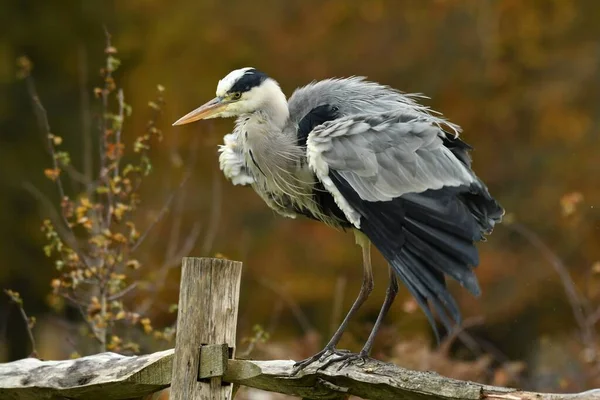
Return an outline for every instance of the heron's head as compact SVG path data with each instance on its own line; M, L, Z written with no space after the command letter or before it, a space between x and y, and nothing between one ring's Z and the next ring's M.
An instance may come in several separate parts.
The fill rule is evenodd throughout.
M235 117L263 110L269 113L277 113L273 117L280 117L283 113L287 119L287 101L277 82L262 72L254 68L248 67L235 70L219 81L216 92L216 97L178 120L172 125L181 125L202 119ZM281 107L285 105L285 111Z

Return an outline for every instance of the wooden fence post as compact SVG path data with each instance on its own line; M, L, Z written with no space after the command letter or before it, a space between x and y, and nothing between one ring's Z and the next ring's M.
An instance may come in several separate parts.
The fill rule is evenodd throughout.
M242 263L223 259L195 258L183 258L178 310L176 342L173 364L171 390L171 400L229 400L232 396L233 385L222 382L219 376L199 380L201 345L227 345L229 349L229 356L233 358L236 339L236 331Z

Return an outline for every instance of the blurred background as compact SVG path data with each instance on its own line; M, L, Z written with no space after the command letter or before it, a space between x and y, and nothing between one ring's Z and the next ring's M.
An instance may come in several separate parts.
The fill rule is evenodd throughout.
M600 385L597 324L600 312L600 3L593 0L489 0L369 1L323 0L183 1L132 0L126 1L2 1L0 53L0 288L20 291L25 311L38 320L33 330L40 358L57 359L93 353L78 307L53 297L51 283L58 275L53 259L45 256L46 237L39 227L60 201L56 185L43 172L53 165L24 79L20 79L17 59L26 55L33 65L32 73L53 134L62 137L61 149L70 152L73 167L97 172L96 142L103 108L94 89L105 85L99 71L107 61L105 26L121 63L113 75L133 113L122 125L126 153L145 130L154 110L149 105L161 84L165 103L155 125L162 130L163 140L153 144L150 154L154 168L139 190L142 201L133 217L138 227L153 227L137 252L141 267L125 279L138 284L122 297L127 308L153 321L129 327L143 354L173 345L144 332L172 327L176 317L170 304L177 303L179 257L221 255L244 262L238 335L238 353L257 358L305 358L320 349L351 304L361 283L360 251L350 235L307 220L294 221L274 215L249 188L231 186L218 171L217 147L234 122L226 119L171 128L171 122L213 97L217 81L233 69L252 65L276 79L288 96L299 86L320 78L361 75L407 92L420 92L432 98L424 102L464 128L463 139L473 146L474 169L507 211L506 223L498 226L487 242L479 244L481 263L477 271L484 294L476 299L453 283L449 283L465 315L465 331L436 345L426 319L403 289L375 346L373 356L412 368L435 370L455 377L549 391L575 391ZM0 299L0 362L26 357L32 350L19 308L3 295ZM340 347L359 350L375 320L387 285L386 264L376 257L374 293L345 336ZM66 177L65 192L76 198L81 188Z

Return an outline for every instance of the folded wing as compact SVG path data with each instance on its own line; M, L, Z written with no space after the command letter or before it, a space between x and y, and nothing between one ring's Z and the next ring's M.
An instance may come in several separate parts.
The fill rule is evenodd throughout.
M329 191L349 222L366 234L387 260L422 308L435 328L431 307L435 310L443 324L449 329L460 320L460 312L445 283L445 276L450 276L474 294L479 294L479 287L472 269L479 261L475 242L482 239L502 217L503 210L489 194L485 186L470 169L470 160L467 153L468 145L443 131L439 124L425 115L407 112L396 112L371 115L352 115L327 122L314 128L307 138L307 156L310 166L325 188Z

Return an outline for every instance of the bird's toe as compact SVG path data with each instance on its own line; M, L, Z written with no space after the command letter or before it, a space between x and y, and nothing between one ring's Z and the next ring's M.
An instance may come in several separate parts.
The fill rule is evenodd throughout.
M333 347L327 347L314 355L306 359L296 362L293 367L292 375L296 375L296 374L310 365L324 360L330 357L338 358L339 357L343 357L349 354L353 354L349 350L341 349L337 349ZM322 370L322 367L317 368Z
M322 365L317 370L323 370L336 363L340 363L336 370L339 371L344 368L353 365L363 366L369 358L367 354L362 352L358 353L345 352L329 359Z

